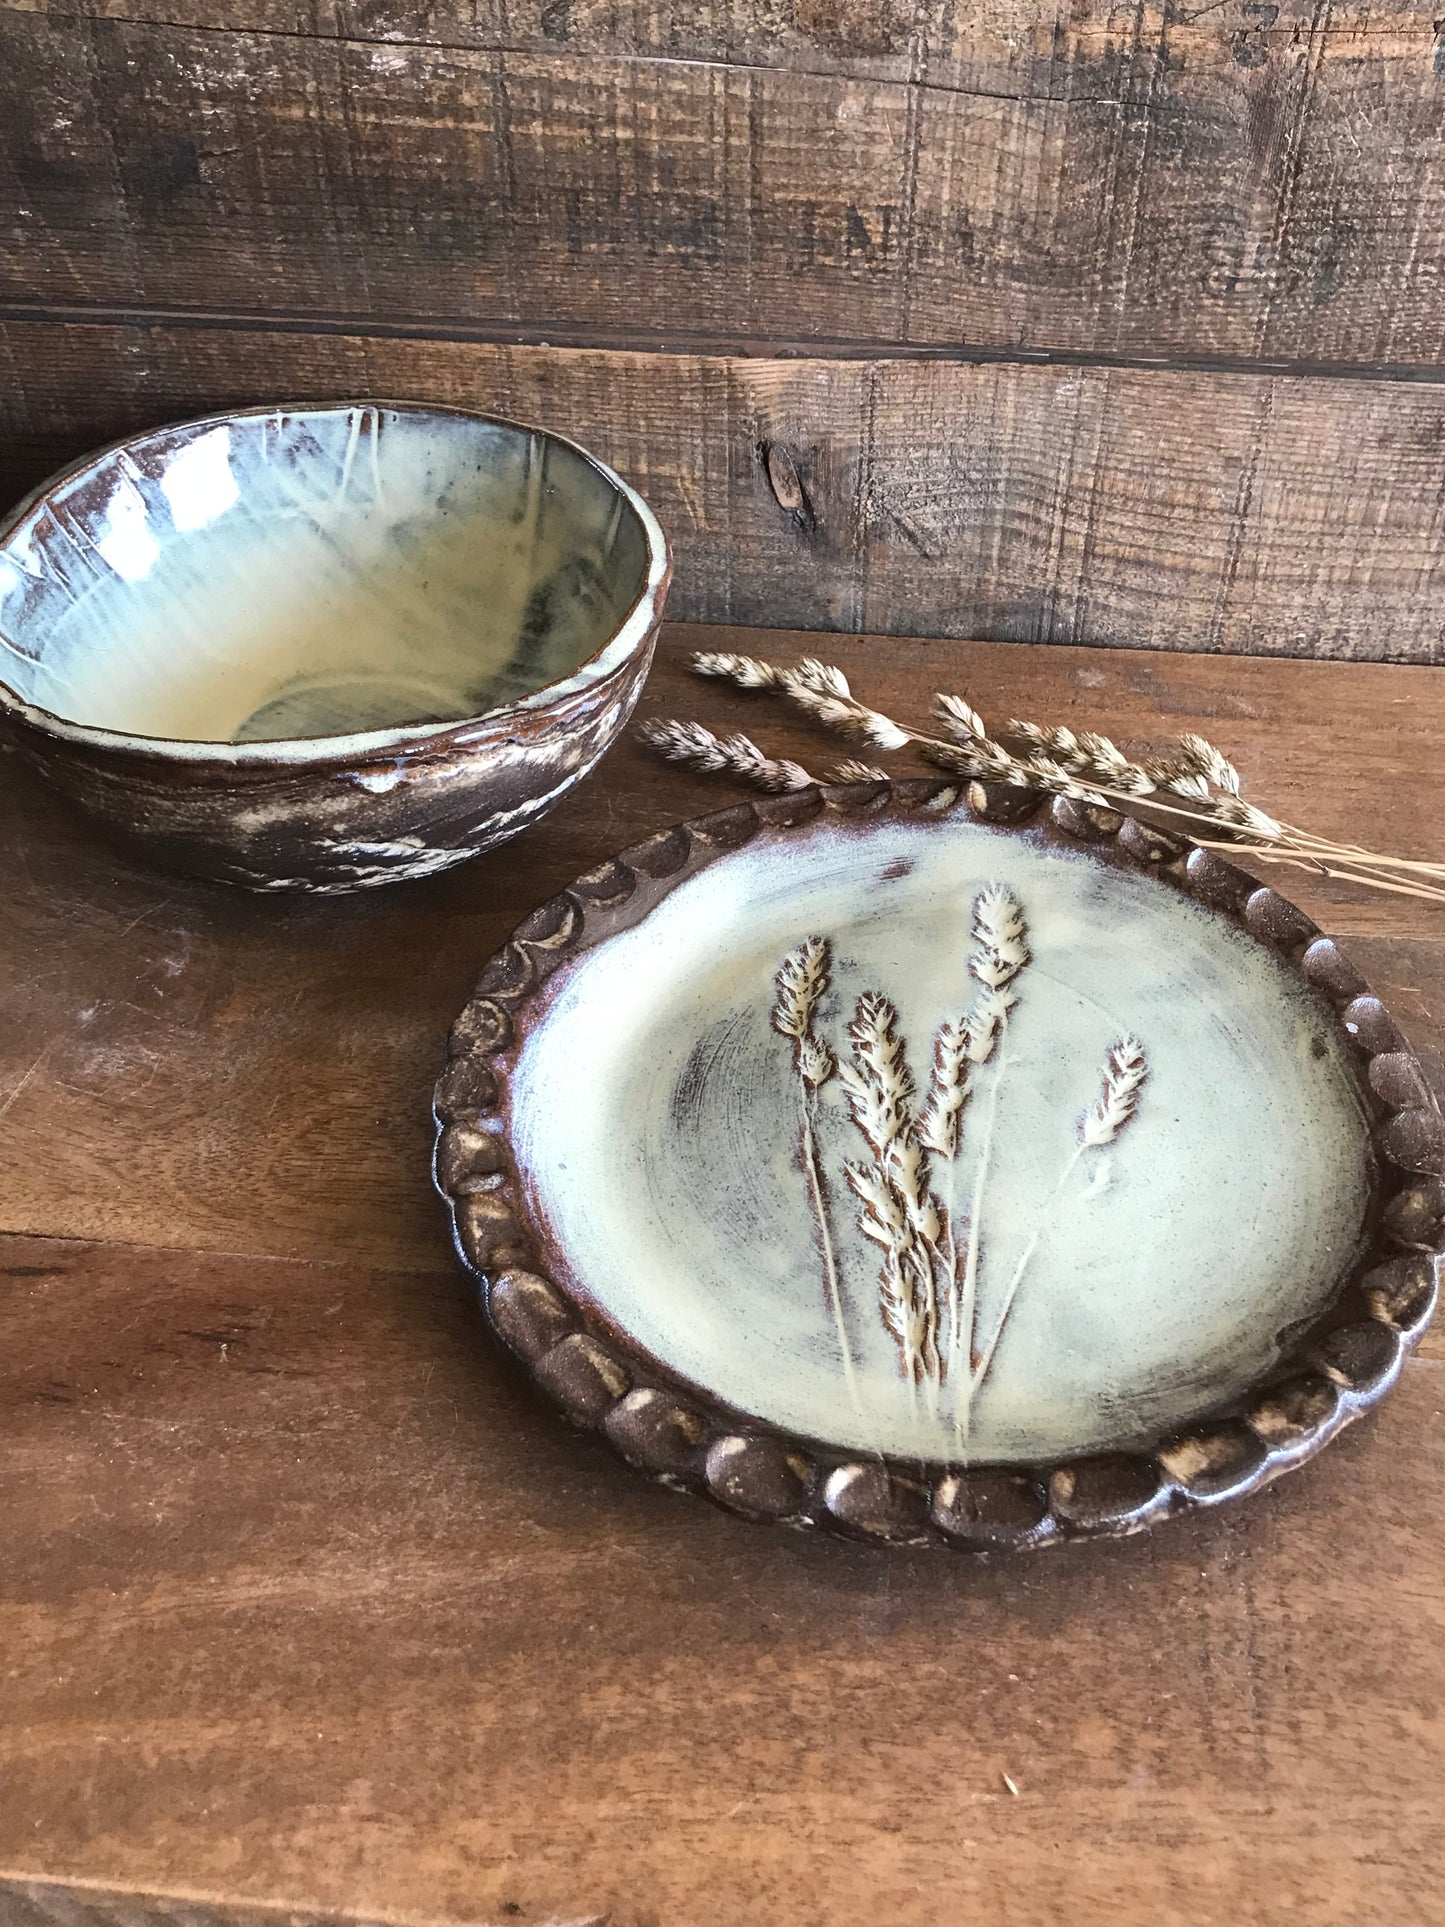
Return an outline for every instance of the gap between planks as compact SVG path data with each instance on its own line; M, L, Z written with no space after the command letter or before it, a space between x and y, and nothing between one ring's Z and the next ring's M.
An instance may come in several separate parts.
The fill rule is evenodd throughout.
M575 323L495 324L442 315L375 316L348 312L272 311L16 301L0 298L0 322L22 325L230 330L283 335L313 335L531 348L557 352L691 356L712 359L891 363L926 362L973 366L1015 366L1188 375L1210 374L1252 380L1267 377L1424 386L1445 385L1445 364L1373 363L1311 359L1171 354L1154 356L1046 347L914 343L901 339L824 336L761 338L673 328L657 334Z
M285 28L251 22L222 22L95 10L81 6L21 4L2 0L0 14L38 15L47 20L229 38L293 41L335 47L381 48L453 56L475 55L538 59L584 57L646 67L691 67L741 74L770 74L816 80L853 79L864 85L891 86L956 98L1109 106L1149 112L1145 99L1128 94L1061 95L1033 90L974 87L868 68L867 61L902 60L903 54L861 55L859 68L851 68L845 55L836 66L811 66L798 61L773 62L741 59L722 53L684 55L606 46L574 47L566 41L519 43L481 36L471 42L432 38L400 30L384 34L310 28ZM1312 42L1331 38L1433 45L1439 36L1439 23L1423 15L1405 14L1380 21L1370 18L1337 26L1308 23L1302 36ZM1302 23L1272 26L1251 18L1247 28L1252 40L1285 47L1299 43ZM1187 30L1225 5L1222 1L1173 17L1166 24Z
M30 1273L28 1265L11 1266L4 1258L6 1244L23 1241L80 1255L95 1251L126 1252L163 1259L192 1258L205 1264L217 1259L234 1260L274 1267L292 1267L302 1271L379 1274L400 1278L436 1280L454 1278L465 1284L464 1275L446 1240L445 1229L439 1217L437 1262L432 1264L387 1262L355 1254L337 1258L280 1253L265 1250L199 1245L187 1239L171 1245L136 1239L95 1237L0 1224L0 1280Z

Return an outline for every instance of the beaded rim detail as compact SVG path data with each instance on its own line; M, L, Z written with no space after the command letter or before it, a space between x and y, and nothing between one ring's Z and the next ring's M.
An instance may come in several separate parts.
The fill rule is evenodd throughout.
M450 1036L448 1063L436 1088L434 1180L450 1211L456 1248L495 1332L569 1421L602 1434L629 1464L666 1484L697 1492L747 1519L810 1527L877 1544L941 1545L980 1554L1142 1531L1165 1518L1247 1494L1306 1461L1389 1392L1434 1311L1445 1236L1445 1127L1416 1056L1340 947L1290 902L1216 855L1121 812L993 784L881 780L760 797L659 832L583 876L529 916L488 964ZM824 818L944 820L960 815L995 825L1040 827L1047 842L1090 845L1102 860L1156 877L1215 910L1277 953L1328 1001L1345 1038L1373 1149L1371 1234L1324 1311L1253 1388L1146 1450L1117 1451L1019 1469L861 1456L803 1440L702 1394L579 1303L544 1268L538 1231L528 1222L503 1118L508 1057L527 1036L530 1000L573 955L638 922L671 888L765 832L799 830Z

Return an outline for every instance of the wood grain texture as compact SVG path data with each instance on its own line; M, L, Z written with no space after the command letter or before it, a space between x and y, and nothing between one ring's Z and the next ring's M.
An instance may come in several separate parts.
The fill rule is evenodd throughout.
M5 1790L0 1859L12 1878L69 1876L128 1888L429 1923L588 1922L591 1927L741 1927L760 1918L831 1927L977 1918L1016 1927L1273 1927L1290 1905L1327 1927L1384 1927L1431 1918L1444 1897L1437 1787L1445 1761L1436 1676L1442 1634L1441 1363L1418 1360L1381 1412L1303 1472L1234 1511L1173 1524L1151 1538L964 1572L944 1557L875 1553L748 1526L637 1480L592 1441L570 1434L515 1381L450 1279L7 1238L0 1250L8 1327L3 1396ZM904 1761L908 1784L947 1795L897 1799Z
M3 759L0 897L8 907L0 963L0 1193L4 1229L448 1273L442 1213L428 1182L430 1096L449 1027L486 959L534 906L610 854L681 817L728 804L735 790L662 767L628 739L533 833L446 877L328 902L268 899L148 872L71 819L13 758ZM1032 715L1151 742L1198 727L1238 759L1248 795L1327 836L1361 836L1398 853L1440 858L1434 775L1445 691L1429 671L1083 651L726 633L670 628L639 715L683 714L751 729L760 741L820 766L837 755L836 741L683 672L687 647L729 643L784 655L821 648L883 705L919 717L936 687L965 688L989 716ZM1322 897L1306 877L1278 869L1266 877L1343 937L1438 1079L1445 1004L1445 911L1406 899Z
M1191 10L1090 0L1059 18L1012 0L976 11L934 0L806 0L669 9L560 0L428 9L255 0L225 8L118 3L111 7L1 8L0 293L11 302L220 309L608 333L634 343L655 337L1044 350L1421 366L1439 364L1445 339L1444 54L1429 9L1242 1Z
M1123 10L1106 0L1075 0L1066 13L1049 17L1029 0L984 0L973 6L915 0L687 0L663 9L646 0L436 0L413 6L389 0L76 0L6 0L11 9L59 20L178 26L220 33L252 32L426 48L555 54L560 50L640 60L667 59L894 80L936 87L1062 99L1079 90L1120 99L1147 92L1162 35L1169 50L1235 46L1243 33L1278 45L1313 29L1364 42L1431 38L1434 27L1431 0L1396 0L1383 12L1345 1L1317 21L1314 0L1284 0L1273 16L1148 4Z
M478 406L567 433L605 456L648 496L674 543L679 563L670 607L686 618L885 633L1445 662L1445 613L1430 588L1445 556L1445 386L1216 373L618 353L244 328L0 323L0 488L9 498L100 441L154 423L255 401L390 395Z

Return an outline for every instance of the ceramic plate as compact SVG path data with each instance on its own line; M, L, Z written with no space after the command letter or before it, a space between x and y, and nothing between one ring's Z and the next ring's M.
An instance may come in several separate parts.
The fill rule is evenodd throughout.
M574 1421L599 1427L634 1464L748 1514L878 1538L986 1549L1140 1528L1172 1512L1250 1489L1306 1457L1386 1391L1434 1305L1442 1127L1414 1057L1353 966L1297 909L1217 858L1108 811L928 783L880 783L759 801L677 827L582 879L532 917L490 966L456 1028L439 1095L438 1179L494 1327Z

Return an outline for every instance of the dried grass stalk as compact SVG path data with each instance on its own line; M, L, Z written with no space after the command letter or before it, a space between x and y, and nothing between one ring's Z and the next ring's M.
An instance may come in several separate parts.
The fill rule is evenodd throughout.
M655 720L641 725L640 738L667 760L707 773L726 773L767 792L788 792L812 786L815 779L798 764L786 759L769 759L750 739L741 733L721 738L698 723L675 720Z
M1169 756L1132 759L1106 736L1015 719L1006 726L1007 743L989 736L980 713L961 695L940 694L933 707L943 735L904 727L855 699L841 671L810 658L788 670L751 657L711 654L693 658L697 673L727 679L739 687L779 693L827 727L889 751L911 744L927 761L953 775L1032 789L1096 805L1142 805L1188 827L1218 828L1225 836L1218 842L1196 837L1207 848L1244 849L1262 862L1291 865L1324 876L1430 901L1445 902L1445 864L1398 858L1322 838L1278 820L1241 797L1239 773L1221 750L1194 732L1180 736ZM770 761L745 736L721 740L694 724L651 724L643 736L665 755L704 770L725 771L764 789L802 788L809 779L795 763Z
M973 907L973 945L968 969L981 987L966 1021L969 1062L980 1067L988 1063L999 1048L1019 996L1013 985L1030 961L1026 917L1021 902L1005 885L993 883L977 894ZM949 1286L949 1374L953 1382L955 1430L961 1449L968 1436L974 1383L972 1379L983 1213L1005 1063L1001 1055L989 1089L968 1217L960 1277L955 1232Z

